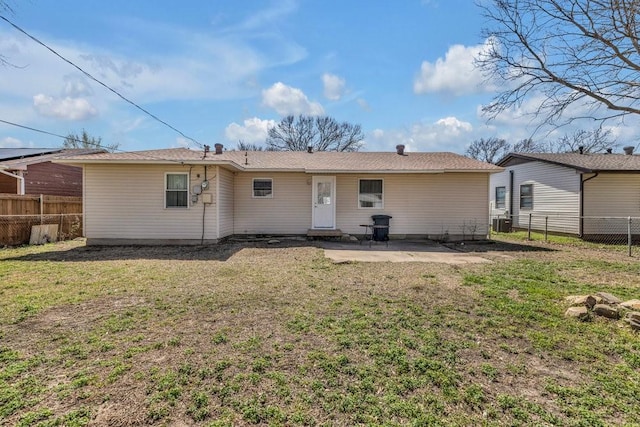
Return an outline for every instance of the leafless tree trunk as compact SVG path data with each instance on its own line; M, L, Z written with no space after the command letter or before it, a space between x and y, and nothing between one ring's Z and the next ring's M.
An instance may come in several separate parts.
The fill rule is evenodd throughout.
M638 35L640 19L640 0L493 0L479 4L491 24L483 32L489 41L490 49L477 59L477 64L490 80L497 79L505 89L482 109L491 119L509 108L521 106L526 99L542 95L542 99L534 113L546 124L561 125L580 118L589 118L603 121L611 118L640 113L640 41ZM564 114L570 105L585 107L584 113L575 113L568 117Z

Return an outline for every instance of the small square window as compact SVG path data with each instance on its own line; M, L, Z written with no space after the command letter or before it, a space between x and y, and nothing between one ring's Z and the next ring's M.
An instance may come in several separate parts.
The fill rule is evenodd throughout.
M499 209L504 209L506 206L506 187L502 186L500 187L496 187L495 190L495 207Z
M165 178L165 208L188 208L188 195L189 177L188 173L166 173Z
M269 178L254 178L253 181L253 198L273 198L273 180Z
M383 179L359 179L359 208L366 208L383 209Z
M533 184L526 184L520 186L520 208L527 210L533 209Z

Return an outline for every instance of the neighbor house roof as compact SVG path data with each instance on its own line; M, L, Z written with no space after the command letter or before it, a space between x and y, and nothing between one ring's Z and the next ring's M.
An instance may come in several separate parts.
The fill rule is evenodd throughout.
M0 148L0 161L23 158L28 157L51 153L58 152L62 150L61 148Z
M443 152L425 153L405 152L404 156L393 152L315 152L311 153L298 151L226 151L221 154L209 153L204 157L203 152L180 148L176 149L155 150L121 153L106 153L78 156L57 161L63 163L89 164L95 163L169 164L173 163L196 164L216 164L243 171L299 171L311 173L345 173L349 172L372 173L376 172L399 173L433 173L453 171L462 172L500 172L502 168L452 153Z
M18 157L13 157L6 160L2 159L1 156L9 156L9 153L4 153L0 148L0 165L6 170L26 170L27 166L33 164L42 163L64 158L105 152L104 149L91 148L73 149L66 149L58 148L56 149L34 149L27 156L27 151L23 152L23 155ZM16 149L7 149L15 152ZM25 150L31 150L33 149L22 149Z
M583 154L575 153L510 153L498 162L497 165L505 167L525 162L538 161L572 168L587 173L604 171L615 172L640 172L640 155L593 153L587 153Z

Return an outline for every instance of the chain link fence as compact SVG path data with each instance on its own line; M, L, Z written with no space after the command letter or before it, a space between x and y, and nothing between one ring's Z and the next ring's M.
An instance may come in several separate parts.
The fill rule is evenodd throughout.
M502 215L491 217L491 233L509 233L516 232L525 234L527 240L537 240L562 242L562 238L574 239L586 242L608 245L616 248L625 247L631 257L633 247L640 247L640 217L595 217L559 215L526 214L508 216Z
M32 237L32 232L35 230L40 231L40 229L46 230L47 234L41 234L39 241L50 241L67 240L82 236L83 225L82 222L82 214L45 214L43 215L0 215L0 246L15 246L29 243ZM41 227L33 229L35 225Z

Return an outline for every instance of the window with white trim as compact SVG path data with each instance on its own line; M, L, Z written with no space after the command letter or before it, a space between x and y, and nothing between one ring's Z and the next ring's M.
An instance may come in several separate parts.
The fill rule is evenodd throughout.
M520 208L527 210L533 209L533 184L525 184L520 186Z
M252 190L253 198L273 198L273 180L270 178L253 178Z
M359 208L381 209L384 207L383 192L383 179L359 179L359 193L358 197L359 203Z
M165 173L165 208L188 208L189 192L188 190L189 186L189 173Z
M506 188L505 186L495 187L495 208L499 209L503 209L506 208Z

